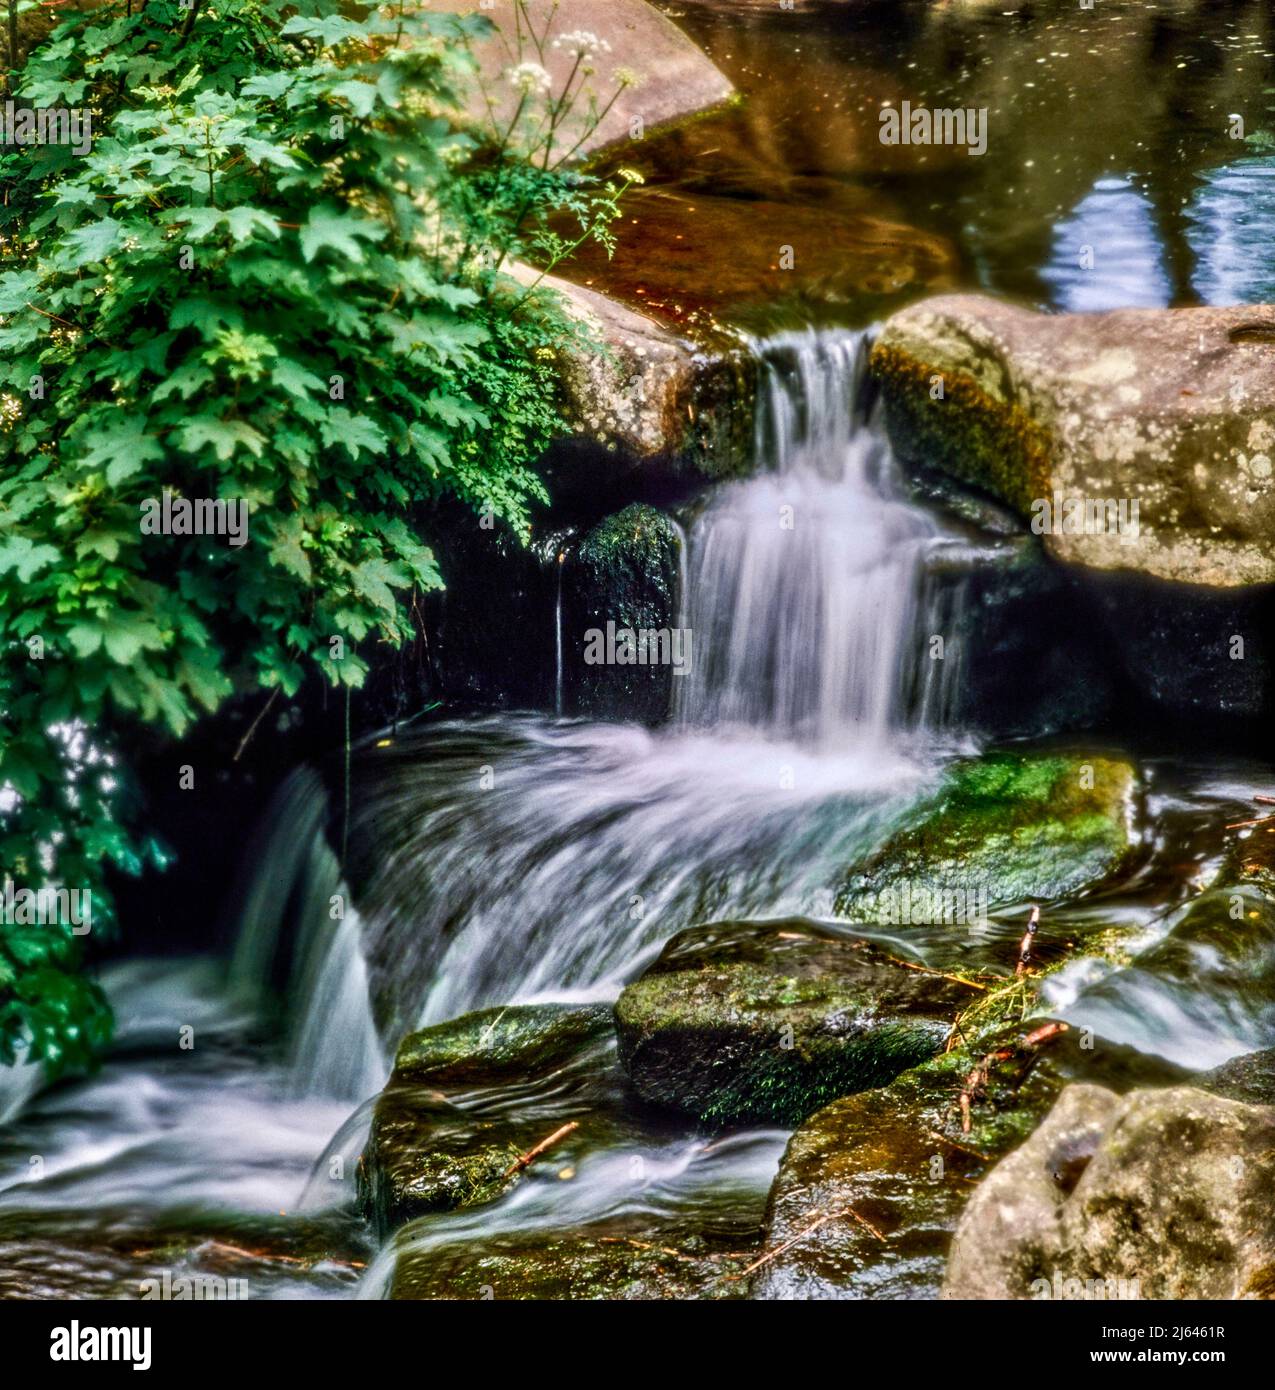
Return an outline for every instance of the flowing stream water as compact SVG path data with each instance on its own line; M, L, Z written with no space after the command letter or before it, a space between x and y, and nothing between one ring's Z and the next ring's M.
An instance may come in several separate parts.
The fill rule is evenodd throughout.
M711 1142L688 1126L632 1111L610 1044L593 1049L550 1085L457 1102L485 1117L515 1104L548 1122L581 1099L615 1118L609 1140L573 1156L569 1183L532 1175L499 1204L418 1222L378 1258L352 1212L352 1175L391 1048L405 1031L484 1006L544 999L611 1000L674 932L701 921L831 915L835 884L935 782L948 758L970 746L947 719L960 653L932 662L927 639L950 621L950 599L930 583L929 562L954 540L936 517L904 500L891 455L864 399L862 335L839 331L788 334L758 345L761 372L756 477L719 488L689 533L683 621L694 632L696 659L666 724L655 730L529 714L449 720L360 751L352 838L375 846L375 866L354 904L326 835L327 803L318 775L301 769L283 789L260 836L239 914L239 943L229 968L214 961L134 961L111 968L104 981L120 1020L118 1043L99 1076L48 1090L0 1134L0 1238L23 1289L130 1296L144 1270L249 1261L254 1296L383 1295L403 1248L445 1263L471 1242L626 1217L690 1220L754 1241L785 1134L756 1129ZM1157 808L1171 856L1180 856L1237 788L1206 793L1164 790ZM910 928L892 948L925 961L992 959L1013 938L1013 924L977 942ZM1153 927L1165 912L1164 884L1151 874L1102 909ZM337 1241L348 1257L307 1264L305 1250Z

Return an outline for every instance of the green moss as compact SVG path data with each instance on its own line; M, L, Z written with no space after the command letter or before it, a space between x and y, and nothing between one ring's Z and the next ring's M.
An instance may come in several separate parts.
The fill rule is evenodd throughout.
M791 1126L835 1096L885 1083L941 1047L954 1017L976 991L960 981L906 969L878 947L829 933L806 921L760 924L720 924L680 934L644 976L626 988L615 1008L621 1060L642 1097L718 1124L753 1121Z
M871 370L881 384L889 433L894 446L903 457L941 470L993 494L1027 517L1033 500L1051 493L1051 435L1016 406L989 395L968 375L930 365L887 343L878 343L871 356ZM931 379L937 375L944 378L944 399L934 401L930 395Z
M871 861L851 874L836 900L837 911L852 921L900 922L897 912L905 885L909 891L962 888L971 900L983 892L988 910L1032 900L1050 901L1072 895L1121 870L1134 852L1129 811L1135 785L1135 771L1127 761L1102 758L994 754L954 766L935 798L919 810L912 823L893 836Z

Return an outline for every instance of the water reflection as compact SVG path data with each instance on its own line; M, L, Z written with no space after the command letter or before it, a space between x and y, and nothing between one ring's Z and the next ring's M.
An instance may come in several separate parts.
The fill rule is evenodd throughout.
M1042 275L1051 290L1052 306L1064 311L1081 312L1132 307L1165 307L1171 294L1149 200L1124 177L1101 178L1070 215L1055 227L1053 254Z
M1270 252L1275 235L1275 156L1242 159L1233 164L1201 174L1201 186L1188 211L1188 238L1196 263L1192 286L1200 302L1222 305L1267 302L1275 298L1275 257Z

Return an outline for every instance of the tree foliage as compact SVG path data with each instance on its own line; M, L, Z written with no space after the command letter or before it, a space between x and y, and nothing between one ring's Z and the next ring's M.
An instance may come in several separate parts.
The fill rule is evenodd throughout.
M462 117L488 21L415 10L232 0L213 9L115 0L64 20L26 58L14 94L25 106L89 108L95 133L87 156L54 145L5 151L0 308L0 866L15 881L91 888L94 932L111 922L103 867L137 871L155 852L143 828L120 819L127 763L100 735L133 721L178 735L234 694L264 686L292 696L315 668L331 683L359 686L378 645L404 641L411 593L440 585L432 552L415 521L423 505L450 496L526 535L530 506L545 494L532 465L558 424L555 354L576 329L553 296L506 273L527 255L549 265L582 236L605 240L621 187L573 173L553 133L580 95L509 73L518 101L510 123ZM85 1063L109 1027L103 999L76 971L80 942L56 925L0 924L0 1062L25 1049L55 1066ZM248 505L247 544L219 535L146 534L139 518L165 495Z

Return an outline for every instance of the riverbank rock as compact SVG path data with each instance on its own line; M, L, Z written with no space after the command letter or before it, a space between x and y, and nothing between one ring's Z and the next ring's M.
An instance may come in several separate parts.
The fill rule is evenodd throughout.
M1136 844L1132 811L1138 780L1132 763L1112 756L992 754L955 764L935 796L861 868L854 871L836 899L837 912L853 922L901 925L941 922L967 924L999 906L1071 897L1120 870L1132 859Z
M837 936L801 919L783 922L719 924L679 933L645 974L625 988L615 1008L621 1062L642 1099L718 1124L753 1122L793 1125L834 1097L878 1085L935 1053L949 1033L950 1021L975 991L955 980L906 967L870 943Z
M678 627L679 579L684 563L682 533L667 514L649 505L635 503L593 526L563 560L561 619L566 712L598 718L625 719L651 724L667 716L678 669L689 673L694 657L690 634Z
M1116 1088L1181 1080L1180 1071L1121 1048L1089 1049L1079 1031L1053 1029L1045 1017L1005 1021L1013 1000L994 1004L987 997L964 1017L962 1044L900 1075L886 1087L842 1098L811 1115L792 1135L770 1193L763 1253L770 1256L753 1277L751 1296L756 1299L934 1298L941 1287L950 1240L976 1182L1030 1134L1069 1082L1100 1074ZM969 1094L968 1127L960 1097Z
M1275 1292L1275 1109L1232 1101L1189 1087L1135 1091L1123 1097L1096 1085L1068 1086L1037 1131L985 1178L966 1206L956 1233L942 1296L952 1299L1139 1297L1144 1298L1267 1298Z
M1275 517L1275 306L1116 311L1092 314L1042 315L979 296L963 295L929 299L890 318L873 348L872 370L882 386L890 434L902 456L939 467L1000 497L1027 520L1040 498L1138 501L1137 529L1085 533L1054 524L1046 533L1046 545L1060 560L1101 570L1127 569L1169 580L1224 587L1275 583L1275 557L1266 541Z
M591 73L574 78L573 90L582 85L592 88L598 110L607 107L618 88L619 95L593 131L586 135L579 119L565 119L555 152L580 160L616 142L642 138L648 133L732 99L735 88L708 57L673 22L644 0L557 0L540 54L527 42L522 61L540 63L549 75L551 92L556 98L563 90L581 46L577 36L588 35L597 41L586 46ZM501 133L509 126L517 107L519 91L505 76L517 38L514 0L449 0L448 10L465 14L479 9L499 33L476 47L488 98L475 92L471 113L480 119L490 110ZM539 35L545 15L532 16ZM589 111L587 98L579 104L582 112Z
M740 350L723 344L701 346L613 299L553 275L542 283L560 295L566 312L579 321L597 347L569 344L560 354L567 429L539 465L557 507L595 506L602 497L665 494L745 474L752 465L752 407L755 390L755 364ZM517 277L530 281L535 274L519 266Z
M561 1159L595 1139L616 1117L604 1074L588 1062L611 1043L610 1006L527 1005L481 1011L409 1036L400 1047L393 1074L376 1102L367 1144L359 1164L358 1187L362 1207L381 1235L419 1215L471 1206L498 1198L517 1179L516 1160L570 1119L581 1115L585 1120L553 1157ZM502 1086L515 1092L512 1104L501 1100Z

